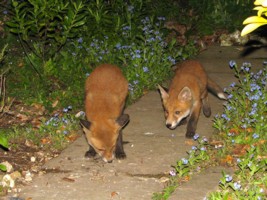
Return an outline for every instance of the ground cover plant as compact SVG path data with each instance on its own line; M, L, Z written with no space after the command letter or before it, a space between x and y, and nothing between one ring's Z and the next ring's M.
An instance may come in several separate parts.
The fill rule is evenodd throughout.
M184 158L180 160L173 166L174 170L170 172L170 182L163 192L154 195L154 199L167 199L179 184L189 180L191 175L211 166L220 164L229 166L234 168L234 174L227 174L223 172L223 176L220 181L218 190L208 195L205 199L266 199L267 193L267 184L266 173L267 161L266 157L267 151L266 147L267 115L267 65L264 63L263 69L257 72L251 72L252 66L250 63L244 63L239 69L234 61L230 61L230 66L235 72L238 81L233 83L225 90L228 95L228 99L223 114L215 116L214 125L219 134L210 139L200 138L197 134L193 139L199 141L199 146L192 146L192 150L188 152L188 158Z

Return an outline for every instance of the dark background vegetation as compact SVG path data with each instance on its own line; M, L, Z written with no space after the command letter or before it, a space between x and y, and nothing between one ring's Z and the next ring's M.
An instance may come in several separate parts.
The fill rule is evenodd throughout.
M121 0L107 1L102 0L90 1L66 1L62 0L28 1L15 1L7 0L1 2L0 14L1 28L1 47L8 43L5 60L1 64L1 70L7 66L11 69L5 74L7 83L6 94L27 103L38 102L51 109L53 103L58 100L61 107L71 105L82 109L83 87L85 78L84 74L89 73L98 64L102 62L112 62L121 66L126 63L118 62L120 55L107 56L105 60L98 60L84 49L91 44L93 39L102 40L108 37L108 45L115 45L119 43L142 42L142 32L140 28L141 20L146 17L153 18L150 23L155 23L156 17L166 17L166 22L174 21L186 28L184 35L187 39L191 36L202 36L211 35L220 30L231 32L242 27L242 21L252 13L253 2L246 0L205 0L201 1L195 0L177 0L155 1L145 0L125 1ZM171 31L162 25L161 30L165 38ZM128 26L132 27L130 33L125 37L122 30ZM193 49L186 52L188 56L195 53ZM143 92L139 92L133 99L138 98ZM141 86L143 90L154 86ZM183 48L178 43L175 48ZM126 70L131 70L131 66Z

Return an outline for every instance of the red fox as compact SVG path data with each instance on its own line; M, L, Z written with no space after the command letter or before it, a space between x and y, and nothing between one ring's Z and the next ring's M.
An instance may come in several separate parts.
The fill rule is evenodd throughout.
M174 77L172 81L168 92L159 85L158 86L161 96L165 112L166 122L166 126L170 129L174 129L180 124L184 123L187 117L189 119L187 125L186 137L190 138L194 136L197 126L197 124L201 108L202 108L205 116L208 117L211 115L211 109L208 100L208 90L217 95L221 99L226 99L225 95L222 89L213 81L208 77L204 69L198 61L190 60L189 61L185 61L179 64Z
M125 102L128 92L128 83L121 71L117 66L106 64L102 64L96 68L86 80L85 89L85 106L86 120L81 120L81 124L87 140L89 144L89 149L84 156L89 157L93 157L98 153L105 162L112 162L113 158L124 159L126 156L123 147L122 133L121 130L129 121L129 115L123 113Z

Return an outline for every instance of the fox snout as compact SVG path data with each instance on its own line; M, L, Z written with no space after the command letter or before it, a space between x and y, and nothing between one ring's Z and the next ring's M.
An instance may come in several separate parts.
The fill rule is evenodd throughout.
M113 157L105 158L107 157L102 157L103 161L107 163L112 163L114 159L114 155L111 156Z
M180 120L178 121L168 122L170 121L166 120L166 127L172 130L173 130L180 124Z

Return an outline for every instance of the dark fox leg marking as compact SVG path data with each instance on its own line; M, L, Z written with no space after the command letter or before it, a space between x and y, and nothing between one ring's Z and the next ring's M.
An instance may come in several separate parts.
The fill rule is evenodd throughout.
M201 104L199 100L193 108L193 110L190 116L189 121L187 125L186 137L188 138L192 138L195 134L196 129L197 127L197 123L198 121L201 108L201 105L198 104Z
M90 144L89 146L89 150L85 153L85 157L90 158L91 158L95 157L96 153L96 152L92 146Z
M203 113L206 117L210 117L211 115L211 110L208 100L208 96L206 96L206 97L202 99L202 105Z
M115 151L115 157L118 159L125 159L126 157L126 155L123 148L123 142L122 135L122 131L121 129L117 140Z

